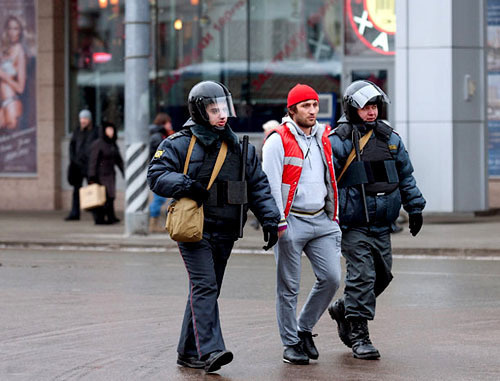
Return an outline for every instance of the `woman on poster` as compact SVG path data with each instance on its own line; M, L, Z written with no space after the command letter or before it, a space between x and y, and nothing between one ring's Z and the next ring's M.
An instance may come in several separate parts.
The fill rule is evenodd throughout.
M22 45L23 35L23 27L20 21L17 17L11 15L7 19L4 25L4 29L1 39L2 44L1 48L0 69L0 128L14 129L18 127L20 118L22 114L22 105L20 95L24 92L26 81L26 54Z

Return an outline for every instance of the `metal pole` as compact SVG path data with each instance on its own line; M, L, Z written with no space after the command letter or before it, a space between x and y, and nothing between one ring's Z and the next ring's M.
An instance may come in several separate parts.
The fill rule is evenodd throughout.
M125 0L125 126L126 168L125 175L126 181L125 204L125 234L148 234L148 213L147 209L149 194L146 177L149 160L149 134L148 130L149 118L149 73L150 37L150 6L148 0Z

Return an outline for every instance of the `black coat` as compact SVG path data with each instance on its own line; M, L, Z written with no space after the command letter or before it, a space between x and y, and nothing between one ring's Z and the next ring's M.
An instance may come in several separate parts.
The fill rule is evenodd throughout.
M189 194L190 187L200 172L205 161L205 153L212 145L217 143L214 134L204 134L205 127L199 126L190 120L184 125L184 129L162 141L155 156L149 165L148 174L148 183L153 192L164 197L172 197L178 199ZM246 174L248 202L245 206L245 210L249 207L263 226L277 225L280 219L280 214L271 192L268 180L260 165L254 145L249 144L246 165ZM237 152L241 152L241 143L227 125L225 139L228 144L228 148ZM190 140L193 133L197 136L197 140L193 150L187 175L182 174Z
M71 185L75 185L77 183L81 183L82 179L87 176L90 153L90 146L98 137L98 129L90 127L82 130L79 126L74 131L70 141L69 150L69 155L70 163L68 171L68 181Z
M116 138L111 140L104 135L91 145L89 166L88 169L88 177L89 181L93 181L106 187L106 194L108 198L115 198L116 191L115 178L115 164L124 176L124 170L123 161L116 143Z

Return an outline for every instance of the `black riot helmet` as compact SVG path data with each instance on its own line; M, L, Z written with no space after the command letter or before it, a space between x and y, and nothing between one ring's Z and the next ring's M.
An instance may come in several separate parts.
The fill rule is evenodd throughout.
M190 115L193 121L201 125L210 126L209 117L206 111L206 107L211 104L216 104L221 113L227 113L227 117L235 117L236 115L231 94L227 88L221 83L213 81L202 81L194 86L191 90L188 96L188 107Z
M390 99L384 92L382 89L372 82L367 80L357 80L350 84L346 89L343 98L343 107L347 120L353 123L361 122L356 110L364 107L368 104L377 104L380 110L385 104L390 104Z

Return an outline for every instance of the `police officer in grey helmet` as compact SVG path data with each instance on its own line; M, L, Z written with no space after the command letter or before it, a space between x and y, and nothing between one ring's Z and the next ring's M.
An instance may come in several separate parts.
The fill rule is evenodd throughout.
M266 176L262 170L253 145L241 143L228 124L228 118L236 116L230 91L222 84L214 81L203 81L193 86L188 97L188 109L191 116L180 131L163 140L158 147L148 169L148 182L152 191L163 197L177 199L185 197L190 198L203 206L204 215L203 236L200 242L177 242L188 274L189 292L177 350L177 364L191 368L204 368L206 372L213 372L232 361L233 355L226 347L222 336L217 299L220 294L225 268L235 242L241 234L242 226L246 220L246 212L250 208L262 225L267 250L278 241L278 224L281 219ZM227 153L213 186L206 190L222 146ZM194 141L187 171L184 175L184 168L190 143Z
M395 222L399 215L401 206L408 212L410 233L416 237L423 224L422 212L426 202L416 184L410 159L401 138L390 126L388 122L379 118L382 108L390 101L386 94L375 84L366 80L358 80L348 86L343 97L343 105L344 113L329 137L332 147L339 192L339 218L343 235L341 244L342 254L346 260L346 274L344 296L330 304L329 313L336 322L339 336L343 343L352 349L353 357L361 359L376 359L380 357L380 353L371 342L367 322L375 318L376 297L381 294L391 281L392 257L390 235L396 228Z

